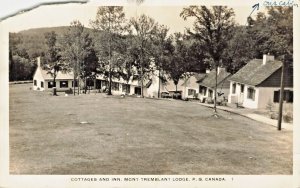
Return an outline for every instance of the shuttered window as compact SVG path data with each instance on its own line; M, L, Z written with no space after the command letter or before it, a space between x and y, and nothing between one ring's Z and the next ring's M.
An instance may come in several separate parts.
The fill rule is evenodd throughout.
M287 102L288 103L292 103L293 101L293 91L289 90L284 90L283 97L283 101ZM280 97L280 90L276 91L274 91L273 102L275 103L279 103Z

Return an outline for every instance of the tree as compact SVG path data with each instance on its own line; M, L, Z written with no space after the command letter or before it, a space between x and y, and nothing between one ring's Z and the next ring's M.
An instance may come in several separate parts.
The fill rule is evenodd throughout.
M108 96L112 94L111 90L112 88L112 77L117 76L118 71L114 71L119 69L116 67L119 63L119 55L117 48L119 47L119 43L118 38L126 31L125 22L126 22L125 15L123 11L123 7L117 6L102 6L104 7L99 7L96 16L95 20L90 22L90 24L95 30L99 32L100 36L100 40L98 40L98 52L102 63L109 66L102 65L103 69L102 69L104 76L107 71L109 80Z
M119 72L119 76L125 80L127 84L128 84L130 80L134 78L134 77L137 73L136 69L138 58L138 49L136 43L135 36L134 36L130 33L124 37L119 41L123 43L120 45L119 52L123 56L120 56L120 61L118 62L123 62L119 64L120 67Z
M177 91L177 86L180 79L184 78L184 77L186 73L189 68L189 57L188 51L191 51L190 50L186 45L185 41L186 39L183 34L179 33L174 33L176 34L170 36L168 40L168 41L172 42L168 46L168 51L167 56L168 54L168 60L162 65L164 70L167 74L169 79L172 79L176 87L176 93Z
M16 68L16 63L14 61L13 56L17 54L18 49L17 45L21 43L21 38L18 34L14 33L10 33L9 36L9 81L15 81L16 79L17 74L16 74L15 70L17 67Z
M47 51L45 55L45 57L46 63L44 67L46 68L48 74L50 74L53 78L53 84L55 88L56 84L56 79L58 72L64 68L64 66L62 62L61 61L60 49L57 45L57 36L55 32L53 31L51 32L49 32L45 33L45 38L47 47ZM54 88L53 93L54 96L58 94L56 94L56 90Z
M166 39L168 39L167 36L169 29L164 25L158 25L156 32L153 39L154 47L153 54L156 68L158 71L158 76L159 80L158 85L159 83L158 90L158 98L160 98L160 85L162 77L161 71L162 71L163 64L166 64L168 60L168 54L170 53L168 49L170 42L169 44L167 43L171 41Z
M142 14L142 15L136 18L131 18L130 20L130 24L132 28L133 32L135 36L138 53L137 67L139 72L139 79L141 83L141 96L144 97L143 85L144 79L145 79L153 72L153 68L154 68L151 64L152 61L153 63L154 58L152 54L151 54L153 42L152 40L154 36L157 31L157 24L154 19L153 19L149 17L144 14Z
M68 67L72 69L74 74L73 82L74 94L75 96L75 84L77 80L78 86L78 95L80 92L80 80L83 80L85 93L87 89L86 82L88 78L95 79L97 68L98 63L98 59L95 52L92 39L89 34L84 27L79 21L76 20L71 22L69 29L63 40L64 46L63 57L66 62L70 65Z
M182 17L186 20L187 18L191 17L195 18L194 26L193 28L194 32L188 31L189 34L198 39L201 44L203 49L208 57L211 58L211 66L214 67L216 73L215 78L214 104L214 108L215 116L217 116L217 110L216 106L217 98L217 70L218 66L222 65L222 61L225 57L224 49L228 46L228 40L232 37L231 32L234 26L234 14L233 9L229 8L225 6L214 6L210 9L205 6L191 6L187 8L184 8L180 15Z
M255 19L251 18L250 27L248 27L248 31L252 37L250 38L253 42L253 46L252 48L255 52L255 58L261 58L263 54L269 53L273 55L277 58L282 59L282 55L288 56L288 59L292 61L293 47L293 7L269 7L267 13L268 14L262 13L258 14Z
M226 48L224 53L226 54L224 59L223 60L224 64L226 65L227 71L233 74L235 73L246 64L250 60L254 58L255 58L256 49L254 48L254 44L253 40L251 40L252 37L250 32L249 31L248 26L236 26L234 30L232 32L233 36L228 42L228 47ZM256 57L259 58L261 57Z

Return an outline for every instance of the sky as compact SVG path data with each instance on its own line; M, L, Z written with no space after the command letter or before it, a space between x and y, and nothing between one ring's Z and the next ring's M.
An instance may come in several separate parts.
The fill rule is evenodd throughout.
M18 32L22 30L26 30L32 28L47 27L62 26L66 26L70 25L71 21L78 20L82 23L87 27L90 27L89 23L91 19L95 19L96 14L98 6L92 3L86 4L70 4L52 5L42 6L6 19L4 22L7 22L10 32ZM184 6L169 6L136 6L130 5L132 6L125 6L124 11L127 19L143 13L155 19L159 24L163 24L170 28L169 33L179 32L183 32L186 27L192 27L193 20L191 19L184 21L179 15L182 10ZM241 25L245 25L248 17L252 10L252 6L236 6L238 7L233 7L236 15L236 22ZM10 12L13 13L18 10L15 8ZM7 16L10 13L6 13ZM2 12L2 17L4 15Z

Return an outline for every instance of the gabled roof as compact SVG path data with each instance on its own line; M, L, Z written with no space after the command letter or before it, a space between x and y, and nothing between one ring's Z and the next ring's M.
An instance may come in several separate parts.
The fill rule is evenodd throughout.
M213 70L206 74L206 75L201 81L201 79L197 81L199 85L211 88L214 88L215 86L215 70ZM228 81L226 80L232 75L225 70L226 69L221 69L218 75L217 76L217 83L218 87L220 85L224 86L224 82ZM226 86L228 85L227 83Z
M202 80L204 77L205 79L206 74L204 73L191 73L191 75L186 78L180 79L184 81L183 82L180 86L190 86L188 87L193 86L198 87L197 81Z
M263 65L263 60L261 59L254 59L249 62L236 73L228 80L233 81L254 86L258 85L268 78L269 77L276 71L281 68L282 64L280 61L269 61L264 64L266 65Z
M73 72L68 72L64 73L60 71L58 71L56 78L56 80L67 80L74 79ZM53 76L50 75L52 74L49 74L47 70L42 70L44 69L40 68L42 75L45 80L53 80Z

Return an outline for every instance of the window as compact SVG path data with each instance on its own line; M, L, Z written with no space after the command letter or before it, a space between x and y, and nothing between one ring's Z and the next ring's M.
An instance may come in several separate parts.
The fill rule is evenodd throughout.
M60 81L60 88L68 88L68 81Z
M192 89L188 89L188 95L190 95L194 96L196 94L196 90Z
M241 93L244 93L244 86L245 85L241 84Z
M56 87L56 83L52 81L50 82L48 82L48 88L51 88Z
M137 95L141 95L141 87L135 87L135 94Z
M119 91L119 83L116 82L112 82L112 87L111 85L112 89L112 90Z
M236 83L233 83L232 86L232 94L235 94L236 92Z
M41 88L44 88L44 83L45 82L41 81Z
M203 86L200 86L199 90L201 94L205 96L206 94L207 88Z
M130 85L128 84L122 84L122 92L124 92L128 94L129 92L130 94Z
M37 80L34 80L34 86L37 86Z
M250 99L255 100L255 89L250 87L248 89L247 98Z
M288 102L289 104L289 102L292 103L293 101L293 91L288 90L284 90L284 101Z
M293 91L288 90L284 90L283 97L283 101L287 102L288 103L292 103L293 101ZM280 90L276 91L274 91L273 101L274 103L278 103L280 99Z

